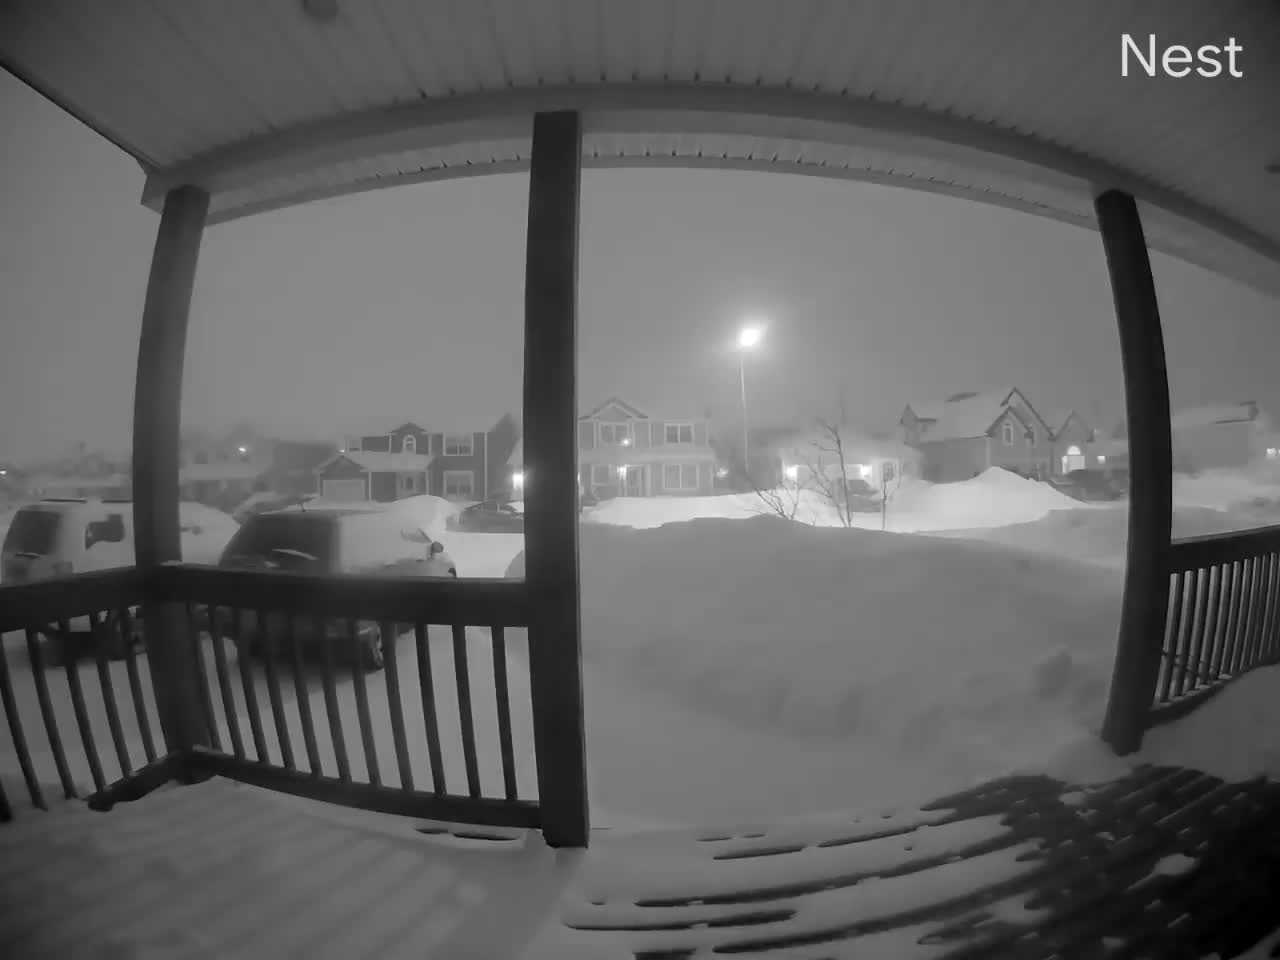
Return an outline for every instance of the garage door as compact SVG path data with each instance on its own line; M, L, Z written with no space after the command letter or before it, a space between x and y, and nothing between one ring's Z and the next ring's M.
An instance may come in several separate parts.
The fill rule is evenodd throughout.
M325 499L339 501L362 501L366 499L366 483L364 478L343 478L339 479L326 479L322 480L321 496Z

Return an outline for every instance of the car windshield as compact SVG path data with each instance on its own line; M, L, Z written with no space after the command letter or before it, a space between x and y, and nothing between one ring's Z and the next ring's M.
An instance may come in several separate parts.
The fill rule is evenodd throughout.
M231 540L224 553L226 563L234 565L257 565L296 570L309 570L322 569L332 554L333 524L307 517L302 514L270 514L250 517Z
M43 556L49 555L55 548L61 514L55 511L27 508L18 511L14 517L4 540L3 549L4 553L31 554Z

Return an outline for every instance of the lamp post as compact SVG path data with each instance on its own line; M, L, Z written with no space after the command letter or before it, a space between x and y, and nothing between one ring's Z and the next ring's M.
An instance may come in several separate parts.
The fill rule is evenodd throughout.
M749 437L745 375L745 359L747 352L759 344L763 335L763 324L751 324L743 327L739 332L737 342L740 364L740 388L744 477L750 480L749 455Z

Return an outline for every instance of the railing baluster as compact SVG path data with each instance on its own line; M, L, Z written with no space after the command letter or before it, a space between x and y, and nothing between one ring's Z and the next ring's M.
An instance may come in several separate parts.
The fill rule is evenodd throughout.
M216 604L209 604L212 643L216 672L233 754L237 759L244 760L246 756L225 647L225 635L219 609ZM228 616L234 618L235 614L234 609L228 608Z
M1178 614L1174 628L1174 637L1177 653L1174 663L1176 671L1172 678L1170 697L1175 699L1185 687L1191 665L1189 661L1194 625L1194 613L1196 578L1195 571L1180 571L1176 581L1179 605Z
M1237 672L1250 670L1254 664L1253 657L1253 648L1258 624L1257 605L1260 595L1259 577L1260 573L1260 558L1252 557L1243 562L1245 577L1245 590L1243 599L1240 635L1240 654L1237 664Z
M25 632L27 646L40 710L61 784L67 799L74 799L77 795L74 780L70 771L49 692L39 637L35 630L28 628ZM63 656L68 656L69 652L65 650Z
M465 625L454 623L451 627L457 698L469 796L475 798L481 796L475 738L474 721L471 699Z
M117 619L122 635L126 657L126 667L131 697L147 763L154 763L158 756L149 716L146 707L146 701L138 664L138 652L133 642L134 630L134 621L132 613L128 607L123 607L118 613ZM142 635L143 650L149 650L150 642L144 631Z
M358 722L369 782L375 786L381 786L380 772L370 712L365 674L365 666L366 654L359 631L359 623L354 619L347 619L347 627L351 640L352 654L352 677L356 703Z
M1231 605L1230 634L1230 649L1225 668L1228 676L1236 677L1241 656L1243 626L1247 610L1247 593L1248 581L1247 560L1240 559L1233 564L1233 587Z
M500 746L505 795L508 800L517 800L517 788L515 772L507 661L504 628L496 625L491 628L492 649Z
M0 634L0 696L6 716L12 740L32 804L40 809L47 809L47 805L35 771L13 689L4 646L4 637Z
M1217 624L1220 640L1213 675L1217 681L1231 672L1231 626L1235 621L1235 563L1222 563L1222 603Z
M1209 674L1211 682L1216 682L1221 678L1223 671L1223 662L1226 650L1226 632L1225 628L1229 609L1229 586L1230 564L1220 563L1215 566L1216 583L1215 588L1216 602L1211 609L1213 628L1213 648Z
M251 656L252 634L246 639L241 622L241 614L245 612L234 606L231 610L230 625L234 646L237 652L237 665L256 754L259 763L269 763L270 759L263 728L252 669Z
M211 748L218 752L222 752L221 738L216 719L207 667L204 657L204 646L199 625L191 602L185 601L183 605L186 614L187 630L191 645L192 657L197 679L197 687ZM213 627L211 621L209 629L212 634ZM218 644L216 638L213 643Z
M74 715L96 792L104 790L107 784L97 750L96 743L86 705L80 676L78 658L73 656L64 656L63 665L68 685ZM71 637L71 629L68 620L60 620L58 624L59 630L66 636Z
M1191 611L1191 639L1188 655L1188 668L1184 675L1180 695L1193 691L1207 681L1204 646L1207 606L1207 602L1211 594L1208 571L1202 570L1192 571L1194 604Z
M1221 637L1222 631L1221 615L1222 604L1226 603L1226 591L1221 572L1225 570L1220 563L1207 569L1211 582L1211 594L1208 606L1208 623L1204 637L1204 682L1208 684L1216 684L1219 673L1219 661L1222 651Z
M1173 574L1169 594L1169 607L1166 612L1163 636L1163 648L1165 653L1157 697L1159 702L1163 703L1168 701L1175 677L1179 652L1179 633L1183 598L1184 576L1180 571Z
M257 616L263 637L263 652L267 681L269 701L284 768L291 770L295 769L293 752L281 692L276 660L277 652L275 644L275 636L270 627L268 611L258 610Z
M1265 660L1265 621L1270 594L1269 589L1271 557L1264 554L1255 559L1255 572L1254 599L1251 605L1249 667L1253 668Z
M1280 656L1280 610L1280 553L1274 552L1268 555L1270 560L1270 573L1268 591L1268 611L1264 628L1265 662L1274 663Z
M127 777L132 774L132 765L119 714L109 662L109 653L111 642L109 633L111 625L96 612L90 614L90 622L94 645L96 666L111 738L122 776Z
M343 783L351 783L351 776L341 715L337 698L332 643L328 633L328 619L317 618L321 655L324 696L329 727L339 778Z
M408 790L414 789L411 764L408 749L400 686L400 680L397 655L398 632L394 623L383 622L378 625L383 654L385 677L393 740L401 788Z
M436 705L432 664L427 630L423 623L415 623L415 646L429 760L434 794L443 795L446 791Z
M322 774L322 766L319 755L309 694L306 684L302 658L302 651L295 624L295 615L290 613L285 616L286 638L290 653L296 701L298 706L307 757L311 772L318 776Z

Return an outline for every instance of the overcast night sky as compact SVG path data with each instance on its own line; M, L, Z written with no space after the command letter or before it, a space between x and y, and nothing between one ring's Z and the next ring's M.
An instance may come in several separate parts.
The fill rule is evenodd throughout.
M1100 239L1092 232L960 200L876 186L772 174L610 170L584 174L580 277L580 405L585 409L614 393L660 416L699 415L709 408L737 411L737 362L728 346L741 315L764 314L770 325L763 351L750 362L752 420L776 422L832 412L842 387L853 419L869 427L892 427L905 402L1009 384L1021 387L1041 412L1074 406L1096 425L1110 427L1124 412L1118 345ZM507 410L519 412L526 177L500 176L406 187L323 202L210 228L202 247L187 354L183 424L216 429L243 419L280 434L339 440L346 432L387 429L409 418L436 429L482 429ZM138 204L144 177L135 162L7 75L0 75L0 199L5 227L0 234L0 460L21 461L67 451L77 443L112 452L128 450L137 337L158 216ZM1280 334L1280 302L1171 259L1155 258L1175 405L1253 398L1280 415L1280 388L1273 373Z

